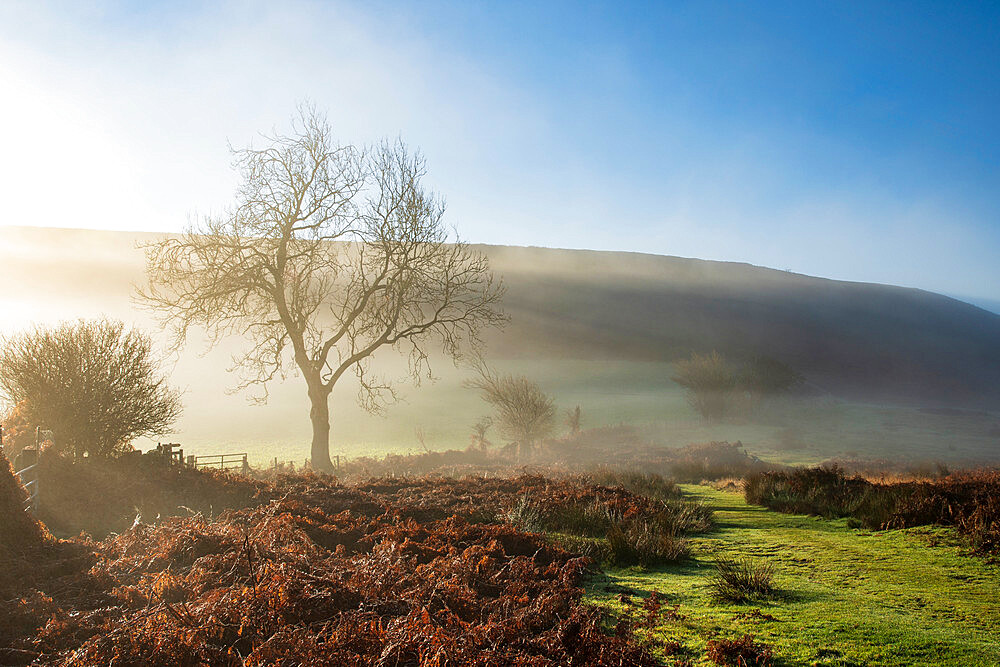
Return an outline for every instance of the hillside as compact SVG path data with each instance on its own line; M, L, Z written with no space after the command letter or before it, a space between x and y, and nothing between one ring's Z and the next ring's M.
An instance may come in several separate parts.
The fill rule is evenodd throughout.
M1000 406L1000 315L945 296L915 289L823 279L744 264L627 253L500 247L483 247L510 287L505 304L513 319L510 327L496 342L498 352L505 355L671 361L692 351L716 350L735 357L764 354L778 358L802 371L816 388L844 397L893 402L925 402L992 409Z

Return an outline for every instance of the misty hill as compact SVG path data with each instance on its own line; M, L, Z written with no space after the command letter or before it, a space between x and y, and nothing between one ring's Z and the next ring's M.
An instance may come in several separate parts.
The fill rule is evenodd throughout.
M491 355L509 358L552 358L598 360L671 361L695 351L717 350L735 359L764 353L790 364L804 374L814 390L849 398L996 409L1000 406L1000 316L946 296L914 289L830 280L742 264L629 253L492 246L481 246L509 287L504 306L511 316L511 325L491 340ZM2 330L21 328L29 321L106 314L136 320L130 301L131 285L142 279L142 256L135 243L152 235L117 232L0 227L0 280L4 286Z
M914 401L996 408L1000 403L1000 316L955 299L916 289L823 279L744 264L629 253L500 247L484 247L510 287L504 305L513 318L510 327L496 342L496 351L503 354L670 361L696 351L717 350L736 359L762 353L784 361L804 373L814 388L847 397L908 402Z

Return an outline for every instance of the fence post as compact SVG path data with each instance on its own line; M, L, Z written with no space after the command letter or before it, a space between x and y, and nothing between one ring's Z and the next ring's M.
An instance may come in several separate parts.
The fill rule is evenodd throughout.
M38 472L38 450L34 448L25 448L15 457L14 464L15 475L28 493L25 510L38 511L40 483ZM28 473L31 472L30 479Z
M242 459L242 473L245 477L249 475L249 467L247 458L247 454L244 453Z

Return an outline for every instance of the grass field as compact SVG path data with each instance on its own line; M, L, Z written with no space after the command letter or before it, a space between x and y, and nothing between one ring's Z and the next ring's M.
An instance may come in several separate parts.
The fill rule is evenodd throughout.
M1000 458L1000 415L975 412L936 414L914 408L850 403L827 397L772 401L762 407L752 422L708 424L690 408L681 389L670 380L671 364L617 361L533 360L496 362L501 371L529 375L553 396L560 411L580 405L585 429L622 423L635 425L645 439L658 446L677 447L696 442L741 440L750 452L765 459L790 464L813 464L837 455L897 459L993 462ZM332 453L348 457L406 453L467 447L474 422L488 413L488 405L461 384L471 373L444 362L435 368L440 380L417 387L404 386L400 403L389 407L384 416L366 414L355 405L353 388L346 384L334 390L332 406ZM241 396L216 397L201 402L192 389L176 441L183 443L190 454L247 451L258 466L272 459L301 461L308 456L309 429L308 406L298 377L277 386L267 406L248 406ZM791 437L801 448L782 449L781 442ZM423 447L418 440L417 431L423 433ZM556 436L562 433L561 417Z
M685 493L709 504L716 511L717 531L692 540L694 560L684 565L644 571L636 568L610 570L590 583L588 600L619 615L637 607L619 601L620 593L644 597L654 590L679 607L679 617L658 623L653 632L655 639L680 642L683 651L676 656L703 665L707 640L717 637L733 638L750 633L774 647L776 665L1000 665L1000 567L968 555L948 529L926 528L871 533L848 528L846 522L777 513L744 503L741 495L697 486L684 486ZM711 602L709 585L715 556L752 556L775 566L775 582L781 593L778 600L749 605L722 605ZM741 617L756 608L775 620Z

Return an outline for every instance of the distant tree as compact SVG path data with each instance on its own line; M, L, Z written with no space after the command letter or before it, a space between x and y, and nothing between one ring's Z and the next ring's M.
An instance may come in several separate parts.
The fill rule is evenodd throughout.
M581 411L580 406L576 406L573 410L566 410L565 417L565 423L569 431L569 436L575 436L581 431Z
M789 392L804 381L803 376L786 364L764 355L754 357L740 366L733 366L717 351L704 355L695 353L688 359L675 364L675 375L671 378L687 390L689 403L708 420L718 421L735 414L750 415L762 399Z
M756 398L771 396L789 392L804 381L803 376L785 363L769 357L761 355L753 358L744 364L739 373L738 383L747 393Z
M704 355L693 353L689 359L680 361L675 364L675 373L672 380L687 390L689 402L696 411L707 419L714 421L722 420L729 411L737 381L734 370L721 354L715 351Z
M428 357L433 348L455 358L479 347L483 330L506 322L499 305L504 289L490 272L487 257L451 237L444 223L444 202L421 185L426 163L399 141L382 143L370 150L335 143L324 115L304 107L291 135L266 137L264 147L234 150L235 165L242 176L234 207L224 215L204 219L180 236L166 238L147 247L148 285L141 296L161 314L179 346L193 326L207 330L213 341L232 333L247 339L246 352L234 358L233 370L242 370L243 379L236 389L258 388L254 400L266 401L268 383L296 368L305 381L312 425L311 464L314 469L331 471L329 398L335 385L349 372L359 380L359 403L369 411L379 411L396 398L392 382L371 373L370 361L377 351L391 349L409 356L409 375L416 381L429 374Z
M553 399L543 392L538 384L524 376L500 375L482 363L477 366L478 377L467 382L467 387L479 389L484 400L495 408L498 423L502 434L518 444L518 455L522 460L528 457L537 443L541 440L550 435L555 425L555 409Z
M493 419L487 416L477 422L473 427L472 441L475 448L484 451L488 449L490 441L485 437L493 424Z
M53 328L38 328L0 341L0 391L5 399L19 406L28 422L54 431L56 446L77 455L108 456L131 449L131 441L137 437L167 434L181 412L180 393L170 387L162 374L149 337L140 331L126 328L123 322L104 319L63 324Z

